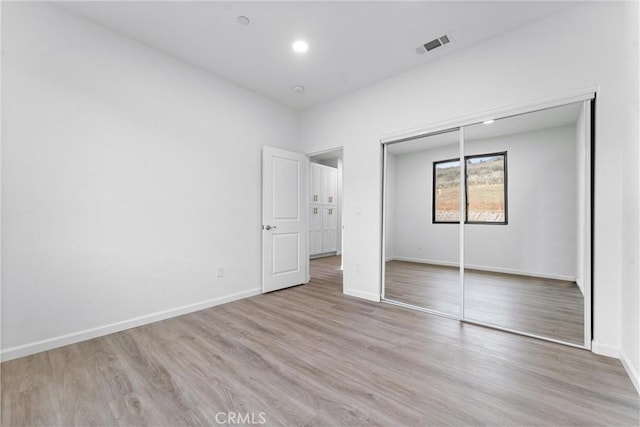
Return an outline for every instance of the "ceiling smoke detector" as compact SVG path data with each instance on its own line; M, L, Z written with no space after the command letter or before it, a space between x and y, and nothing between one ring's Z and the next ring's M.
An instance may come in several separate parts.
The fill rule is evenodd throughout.
M423 44L416 48L416 53L421 55L439 47L446 44L450 42L449 36L445 35L442 36Z

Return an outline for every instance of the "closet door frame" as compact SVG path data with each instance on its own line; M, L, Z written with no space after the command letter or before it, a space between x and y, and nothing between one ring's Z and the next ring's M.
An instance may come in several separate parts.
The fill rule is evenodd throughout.
M591 87L572 92L487 111L410 130L397 132L380 138L381 150L381 201L381 242L380 295L381 302L392 304L451 318L470 324L475 324L569 346L591 350L593 326L592 312L593 302L593 209L593 193L595 185L593 172L595 161L594 105L598 87ZM459 226L460 254L460 316L454 316L425 308L385 299L386 249L386 238L387 170L388 146L395 144L457 130L460 137L459 147L460 151L460 159L464 159L464 128L491 120L495 120L580 102L584 104L587 130L590 136L589 145L586 149L585 170L584 178L586 187L585 216L584 243L584 267L585 275L584 290L584 343L580 345L498 326L466 319L464 313L465 288L464 283L465 221L461 215ZM464 192L460 192L460 212L464 211L466 202ZM461 161L460 182L464 182L464 165Z

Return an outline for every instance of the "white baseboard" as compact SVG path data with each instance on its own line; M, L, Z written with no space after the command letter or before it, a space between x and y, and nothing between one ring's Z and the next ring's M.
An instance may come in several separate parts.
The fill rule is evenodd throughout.
M348 289L344 289L343 292L346 295L364 299L376 302L380 302L380 296L381 295L372 293L359 291L359 290Z
M529 272L521 270L489 266L481 266L469 264L465 264L465 268L482 271L518 275L524 276L559 280L575 282L577 277L562 275L549 274L534 272ZM392 260L419 263L455 267L459 267L459 263L446 261L422 259L406 257L395 256L393 257L388 257L386 261L394 261Z
M145 315L126 320L55 337L2 350L0 353L0 361L6 361L79 342L159 321L193 312L241 299L261 294L262 288L256 288L250 290L179 307Z
M640 394L640 378L639 374L637 370L630 361L625 352L621 350L620 353L620 360L622 364L630 378L638 394Z
M576 278L575 282L579 289L582 295L584 296L584 287L581 278Z
M336 256L339 254L336 252L325 252L321 253L313 254L309 255L309 259L311 260L326 257L332 256Z
M599 343L595 341L592 341L592 352L601 355L614 358L620 358L620 348L612 346Z

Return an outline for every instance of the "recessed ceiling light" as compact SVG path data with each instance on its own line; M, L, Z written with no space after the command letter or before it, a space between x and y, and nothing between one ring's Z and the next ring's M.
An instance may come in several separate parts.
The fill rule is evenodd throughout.
M292 47L295 52L302 53L306 52L308 49L308 45L305 41L301 40L298 40L293 43Z
M301 93L305 91L305 90L304 86L300 85L295 85L291 87L292 91L296 93Z
M248 17L244 16L238 16L237 18L237 22L242 25L246 26L249 25L250 21Z
M489 124L494 123L494 120L492 119L488 120L487 120L482 123L484 124Z

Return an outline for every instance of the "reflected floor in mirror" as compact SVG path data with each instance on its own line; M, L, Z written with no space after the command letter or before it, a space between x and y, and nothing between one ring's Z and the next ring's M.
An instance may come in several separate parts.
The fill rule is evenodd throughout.
M584 314L582 293L575 282L564 281L466 269L465 274L465 314L467 319L579 345L583 345L583 322ZM449 314L459 314L460 306L459 268L401 261L391 261L386 263L385 298Z

